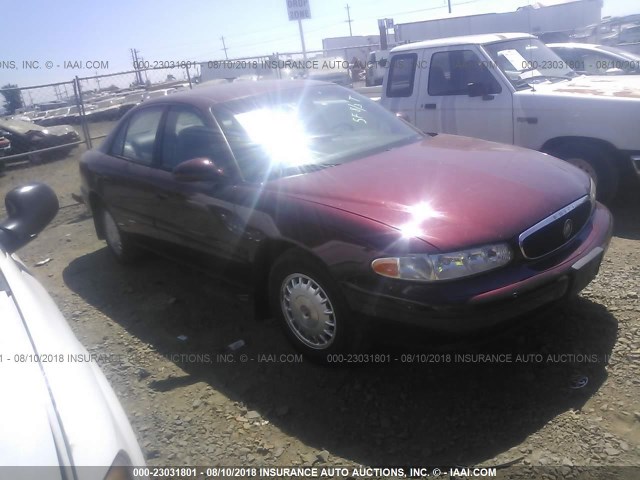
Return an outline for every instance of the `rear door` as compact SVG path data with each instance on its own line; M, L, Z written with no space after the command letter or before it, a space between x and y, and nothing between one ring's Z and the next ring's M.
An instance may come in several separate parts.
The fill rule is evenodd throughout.
M513 144L513 110L511 89L497 73L497 68L480 53L475 46L457 46L437 50L433 49L425 50L424 61L425 68L418 87L421 96L416 107L416 126L428 133L447 133L474 137L509 144ZM476 85L483 93L472 92L469 85Z
M157 139L165 108L164 106L151 106L135 112L126 124L122 125L109 151L111 160L105 170L95 173L98 175L103 199L118 224L127 232L145 235L153 235L153 211L154 193L149 183L150 168L158 154Z

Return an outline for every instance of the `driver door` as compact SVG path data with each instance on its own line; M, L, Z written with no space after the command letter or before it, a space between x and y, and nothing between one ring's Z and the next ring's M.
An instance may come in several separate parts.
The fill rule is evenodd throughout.
M512 94L510 88L502 83L501 77L492 72L495 68L471 47L462 48L434 51L426 50L424 59L428 62L428 74L420 77L421 100L416 107L416 124L428 133L446 133L474 137L509 144L513 144L513 115ZM470 85L474 85L483 93L479 94L470 90Z
M216 257L229 258L233 256L236 237L238 233L232 224L234 217L233 195L235 178L231 156L221 131L215 126L206 121L206 116L194 108L186 106L172 106L167 114L161 145L160 157L150 177L156 199L154 211L155 225L158 237L163 240ZM208 158L225 171L225 175L216 181L206 180L180 181L175 178L172 172L178 164L195 158Z

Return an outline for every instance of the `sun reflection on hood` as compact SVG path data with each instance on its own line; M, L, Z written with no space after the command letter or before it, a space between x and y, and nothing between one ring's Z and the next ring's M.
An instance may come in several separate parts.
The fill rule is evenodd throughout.
M431 204L425 200L416 204L404 208L403 210L411 215L410 221L400 226L401 235L405 238L414 237L418 237L423 234L422 223L426 220L433 218L440 218L445 217L444 213L433 208Z

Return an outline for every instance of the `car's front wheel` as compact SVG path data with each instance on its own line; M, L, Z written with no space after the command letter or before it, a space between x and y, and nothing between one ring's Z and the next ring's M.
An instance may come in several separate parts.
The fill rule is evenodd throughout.
M269 279L270 303L274 316L279 319L286 334L295 347L313 360L327 362L329 354L352 350L354 346L355 335L353 314L336 286L335 282L321 264L303 252L292 250L283 254L273 265Z
M107 245L109 249L119 262L126 264L131 263L139 257L140 251L132 242L129 236L120 229L111 213L106 208L102 207L99 212L102 224L102 228Z

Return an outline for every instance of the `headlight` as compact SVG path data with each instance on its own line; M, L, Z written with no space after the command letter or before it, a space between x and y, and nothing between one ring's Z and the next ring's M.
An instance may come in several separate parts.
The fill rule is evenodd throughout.
M430 282L455 279L470 276L504 266L512 260L513 256L512 249L506 244L502 243L449 253L426 255L412 255L400 257L391 257L375 259L372 263L372 268L377 274L392 278L425 282Z

